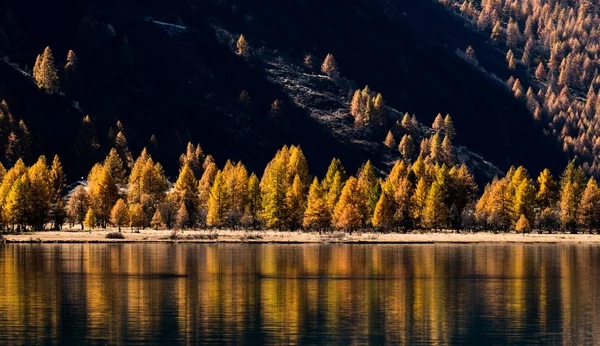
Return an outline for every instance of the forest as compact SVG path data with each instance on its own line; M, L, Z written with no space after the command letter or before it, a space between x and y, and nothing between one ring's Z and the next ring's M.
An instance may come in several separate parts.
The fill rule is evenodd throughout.
M67 192L66 178L59 157L55 156L50 165L43 155L30 168L20 159L8 170L0 166L0 200L2 225L6 232L51 229L61 229L65 225L87 229L114 227L131 227L132 231L145 228L182 230L238 228L252 230L260 229L325 232L336 230L351 232L363 231L402 232L417 230L457 230L511 232L597 231L600 224L600 189L593 177L588 179L582 167L574 160L566 167L558 183L547 169L534 181L525 167L513 167L502 177L497 177L483 189L482 195L467 167L455 163L449 138L455 133L449 115L444 122L440 114L434 124L435 134L422 140L419 152L413 154L414 146L409 135L403 136L398 149L404 157L397 161L388 175L383 176L377 173L370 161L365 162L355 175L349 174L340 160L333 158L324 178L311 176L307 158L299 146L285 146L278 151L260 176L247 170L243 163L229 161L220 169L211 156L205 154L200 146L190 143L180 158L180 173L173 185L169 182L160 163L154 161L145 148L134 161L122 131L117 134L115 146L103 161L94 165L88 175L86 181ZM389 131L385 145L395 146L394 135ZM409 127L412 117L406 114L403 124Z
M506 66L511 75L506 83L516 98L525 103L534 119L542 124L546 133L556 138L564 151L581 159L585 171L594 174L599 174L600 135L600 80L598 58L600 46L600 20L598 3L590 0L563 1L547 0L439 0L449 9L464 16L472 27L488 36L495 46L506 54ZM467 56L476 57L477 48L469 47Z

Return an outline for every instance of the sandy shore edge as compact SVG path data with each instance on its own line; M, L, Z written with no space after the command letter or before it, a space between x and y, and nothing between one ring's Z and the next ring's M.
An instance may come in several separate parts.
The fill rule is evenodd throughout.
M399 234L395 233L386 234L382 233L356 233L350 234L338 232L324 234L295 232L261 231L227 230L201 231L191 231L177 232L176 237L172 236L173 232L165 230L143 230L138 233L127 230L123 230L124 239L108 239L106 235L117 230L110 230L80 231L73 230L57 231L31 232L16 234L4 234L0 241L6 243L268 243L287 244L332 243L363 244L426 244L437 243L464 244L487 243L575 243L600 244L600 235L594 234L529 234L481 232L477 233L431 232Z

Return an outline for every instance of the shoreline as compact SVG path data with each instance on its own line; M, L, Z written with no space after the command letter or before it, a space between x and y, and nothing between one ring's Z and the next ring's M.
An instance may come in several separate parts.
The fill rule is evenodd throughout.
M132 233L128 230L123 230L124 239L108 239L106 234L118 231L112 228L107 230L83 231L70 230L31 232L16 234L3 234L0 238L0 243L45 243L49 244L114 243L170 243L245 244L249 243L258 244L563 244L600 244L600 234L568 234L564 233L546 234L496 233L488 232L466 233L438 232L408 233L356 233L350 234L337 232L320 234L316 233L264 231L225 230L205 231L192 231L177 232L177 237L172 237L172 231L164 230L142 230L138 233Z

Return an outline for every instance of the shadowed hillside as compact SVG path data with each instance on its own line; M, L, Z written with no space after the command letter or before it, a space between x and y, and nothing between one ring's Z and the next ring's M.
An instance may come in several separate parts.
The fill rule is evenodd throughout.
M365 160L372 159L378 168L385 170L398 155L386 151L382 143L386 133L365 132L354 128L348 109L351 92L366 85L383 94L393 122L403 112L415 114L421 123L430 124L437 113L451 113L459 132L454 144L466 146L505 171L511 164L527 164L534 173L544 167L561 168L565 160L553 141L547 139L528 114L524 104L514 99L507 88L457 56L453 50L475 45L483 63L503 63L503 57L435 3L421 0L390 2L353 1L345 2L289 1L263 1L260 6L250 1L202 1L180 0L170 2L74 1L51 4L40 3L34 12L31 5L12 0L1 5L2 52L21 69L30 73L36 56L51 45L59 67L64 66L68 49L74 49L79 61L78 78L67 81L61 76L61 95L47 95L36 88L31 78L3 62L0 71L1 94L17 118L24 119L32 133L34 154L59 152L71 176L80 176L90 168L77 163L91 163L106 155L113 142L109 134L121 120L130 146L135 153L148 144L153 133L159 146L148 148L173 177L177 170L177 158L190 140L198 143L222 165L226 159L243 160L251 170L260 170L280 145L294 143L302 145L315 174L322 174L333 156L338 156L352 172ZM81 120L88 113L95 126L99 148L91 150L81 138ZM320 63L327 53L334 53L342 76L334 80L318 74ZM235 55L235 42L240 33L247 37L251 53L247 59ZM282 116L278 119L269 118L269 109L276 98L282 102ZM313 54L316 62L314 71L307 70L302 61L307 54ZM481 181L498 172L479 159L485 173L479 173ZM241 104L237 98L246 89L251 99L251 104Z

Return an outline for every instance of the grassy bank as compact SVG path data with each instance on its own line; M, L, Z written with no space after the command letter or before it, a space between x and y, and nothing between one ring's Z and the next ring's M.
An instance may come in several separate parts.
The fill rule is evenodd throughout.
M138 233L127 230L122 231L122 238L113 236L117 229L87 231L73 230L34 232L29 232L17 234L5 234L1 237L4 243L105 243L134 242L223 243L396 243L400 244L437 243L600 243L600 235L580 234L532 234L502 233L498 234L487 232L472 233L434 232L398 234L368 233L355 233L351 234L338 232L324 234L296 232L261 231L227 230L173 232L166 230L142 230Z

